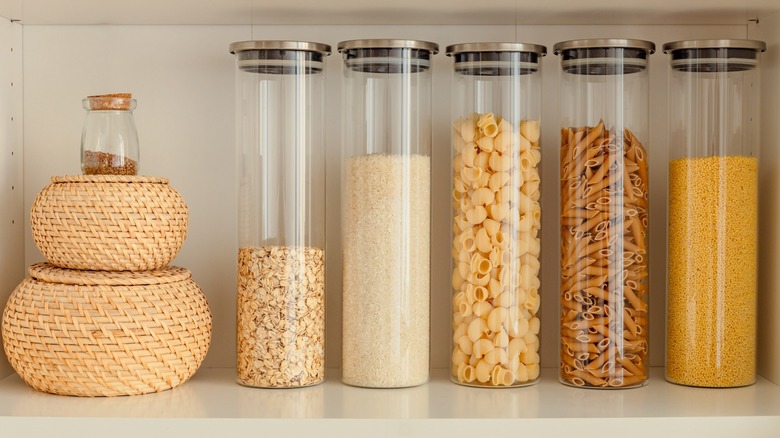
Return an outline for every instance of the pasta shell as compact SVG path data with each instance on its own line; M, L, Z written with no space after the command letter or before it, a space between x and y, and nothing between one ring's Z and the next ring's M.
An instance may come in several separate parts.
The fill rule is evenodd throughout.
M500 222L506 217L509 212L510 208L509 203L497 203L499 204L494 204L490 206L490 215L493 220Z
M537 142L540 137L540 122L537 120L525 120L520 123L520 132L522 136L526 138L530 142Z
M468 143L473 141L476 136L477 128L475 124L470 120L464 120L460 126L459 132L463 140Z
M489 152L493 151L494 147L494 143L492 138L490 137L484 136L486 137L482 137L477 140L477 145L481 151Z
M494 192L488 187L484 187L476 190L472 193L471 197L471 201L473 205L477 206L481 205L482 206L492 204L495 198Z

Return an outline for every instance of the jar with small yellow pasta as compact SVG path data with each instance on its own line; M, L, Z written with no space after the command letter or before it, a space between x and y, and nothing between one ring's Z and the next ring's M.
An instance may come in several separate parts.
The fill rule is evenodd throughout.
M559 379L563 384L585 388L630 388L644 385L648 379L649 213L649 179L647 145L649 134L649 98L648 61L655 48L652 42L627 39L590 39L559 42L554 47L555 54L560 56L561 76L561 108L562 122L560 144L561 231L560 266L560 348Z
M667 313L666 379L673 383L701 387L737 387L753 384L756 378L758 235L758 166L760 106L760 57L766 46L765 42L746 40L691 40L664 44L664 52L670 55L669 84L669 171Z
M541 218L540 195L541 62L546 53L545 46L523 43L468 43L449 46L446 53L453 58L452 171L452 337L451 380L462 385L499 388L529 385L538 382L540 374L540 236Z

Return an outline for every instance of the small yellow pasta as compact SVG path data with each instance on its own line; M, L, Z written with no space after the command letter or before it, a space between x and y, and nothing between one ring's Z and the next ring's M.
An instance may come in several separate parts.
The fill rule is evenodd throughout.
M456 348L453 352L452 357L451 359L453 364L458 365L458 364L467 362L469 358L463 351L458 348Z
M490 152L482 150L482 151L478 153L474 160L474 167L481 168L485 173L488 169L488 165L490 157ZM487 141L491 141L489 138Z
M487 324L489 329L493 332L497 332L501 331L502 327L507 320L508 314L508 309L501 307L495 307L490 313L487 318Z
M504 288L499 279L491 278L488 285L488 289L490 297L494 299L503 293Z
M475 318L468 326L467 333L468 337L472 342L476 342L485 333L489 331L488 325L486 320L481 318Z
M470 283L476 286L485 286L488 284L491 277L490 273L482 274L477 272L473 272L468 275L466 280ZM489 265L489 261L488 262Z
M465 212L465 215L468 222L474 225L480 224L487 218L488 214L486 208L481 206L477 206Z
M473 342L465 335L461 335L457 340L457 344L461 351L467 355L471 355L473 350Z
M518 362L517 368L515 370L515 379L521 382L524 382L529 380L529 373L528 373L526 365L521 362Z
M472 205L479 206L483 206L488 205L493 203L495 198L495 193L488 187L484 187L473 191L470 197Z
M479 339L473 343L472 351L472 355L477 356L475 357L481 358L491 351L495 349L495 347L492 342L488 339Z
M492 245L491 238L486 230L483 226L477 233L476 238L476 247L479 252L484 253L490 253L493 248L493 243Z
M459 131L460 135L465 142L469 142L473 141L475 137L477 132L477 128L475 124L470 120L465 120L460 124Z
M500 231L495 234L494 234L490 240L492 247L498 248L502 250L506 248L508 244L507 240L504 238L504 234Z
M525 120L520 123L520 134L530 142L534 143L538 141L540 137L540 124L538 120Z
M493 144L496 151L503 153L510 149L512 141L512 133L507 131L508 132L499 132L496 136ZM458 150L456 145L456 151Z
M498 203L490 206L490 210L489 213L491 218L497 222L501 222L507 215L509 213L510 207L508 203Z
M477 123L477 127L482 130L485 135L489 137L495 137L498 132L498 126L493 113L486 113L479 117Z
M476 380L482 383L486 383L490 380L491 376L492 366L483 360L479 360L476 365L475 370Z
M452 281L452 285L454 289L460 289L462 286L465 280L463 276L461 276L458 268L453 269Z
M498 332L493 340L494 345L497 347L504 348L508 347L510 340L508 333L504 330L503 329L499 332Z
M509 342L507 348L507 352L510 359L514 357L519 357L520 353L527 352L527 347L525 342L522 337L513 337Z
M480 317L485 317L493 310L493 306L490 302L484 301L477 301L471 306L473 314Z
M537 317L532 317L529 322L529 328L530 332L536 335L538 335L540 331L540 319Z
M527 352L520 353L519 357L521 362L526 365L539 364L540 360L540 357L538 353L534 351L525 351Z
M525 365L528 375L528 379L530 380L534 380L538 378L540 374L540 365L537 363L533 364L531 364Z
M485 352L483 360L492 365L495 365L500 363L504 363L508 361L508 357L506 351L502 348L497 348L494 346L492 350ZM494 344L490 341L486 340L492 345Z
M453 342L457 342L457 341L461 336L466 335L468 325L465 323L461 323L456 326L456 327L453 332Z
M489 137L485 136L487 137L482 137L478 139L476 143L480 150L487 153L493 151L494 149L494 143L493 138ZM475 165L477 165L476 162Z

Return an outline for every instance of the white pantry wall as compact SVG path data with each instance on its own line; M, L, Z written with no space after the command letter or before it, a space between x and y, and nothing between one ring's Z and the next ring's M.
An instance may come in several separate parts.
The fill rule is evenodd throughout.
M50 176L79 172L79 139L84 115L79 102L88 94L129 91L138 99L136 118L141 144L141 172L150 175L167 176L188 202L192 219L188 239L175 263L188 268L205 291L214 315L214 339L205 367L235 366L236 197L234 187L234 58L228 52L229 42L251 39L302 39L332 44L348 39L382 37L424 39L439 43L442 51L434 60L432 268L431 364L443 368L449 363L450 201L450 59L443 54L445 45L473 41L518 41L545 44L551 52L553 43L571 38L614 37L649 39L659 46L671 40L698 38L746 38L746 25L690 26L554 26L455 26L451 25L403 26L121 26L25 25L24 30L25 118L24 207L27 212L37 192L46 185ZM550 53L544 61L543 119L542 348L543 367L557 366L558 210L558 58ZM667 56L657 53L651 57L651 135L647 144L651 158L651 365L663 365L665 270ZM339 367L341 362L340 235L340 111L341 58L335 53L328 59L327 170L327 367ZM25 230L27 264L43 259L30 238L28 217Z
M780 172L780 102L780 12L768 16L760 17L759 22L750 26L750 38L768 41L767 50L762 59L762 78L761 133L759 203L760 215L759 277L758 366L758 374L780 385L780 296L777 291L780 286L780 232L778 232L778 220L780 220Z
M0 314L9 296L24 276L24 215L22 160L23 156L22 127L23 123L22 90L22 26L0 17ZM0 347L0 379L12 373L12 369L6 360L3 350Z

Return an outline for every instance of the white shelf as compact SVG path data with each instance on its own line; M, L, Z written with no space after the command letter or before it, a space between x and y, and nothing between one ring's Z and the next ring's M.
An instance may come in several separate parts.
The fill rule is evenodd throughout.
M237 385L233 368L201 369L191 381L174 390L141 396L113 398L77 398L48 395L28 388L16 374L0 381L0 428L8 437L23 432L28 436L68 435L75 432L82 436L103 436L110 430L111 437L171 434L175 436L213 436L217 432L224 436L237 436L248 432L267 433L278 432L293 436L314 431L319 436L370 436L383 435L423 436L429 433L467 435L489 432L526 433L539 432L549 436L566 432L581 437L617 434L634 437L653 436L668 432L675 436L716 436L776 437L780 426L780 387L762 378L753 386L734 389L703 389L683 387L665 382L661 368L652 369L650 383L643 388L611 391L570 388L557 382L556 369L544 368L540 384L518 389L485 389L464 387L450 383L445 369L434 370L430 384L408 389L367 389L350 387L339 383L338 370L328 370L328 380L322 385L303 389L277 390L248 388Z
M50 0L0 0L0 15L10 19L18 19L24 24L296 24L516 24L526 25L547 24L744 24L748 18L763 17L779 10L780 6L776 0L654 0L651 6L638 1L612 0L552 0L530 3L517 0L496 0L489 2L454 2L450 0L378 0L374 1L354 0L302 0L294 2L278 2L270 0L137 0L126 2L95 0L54 1Z

